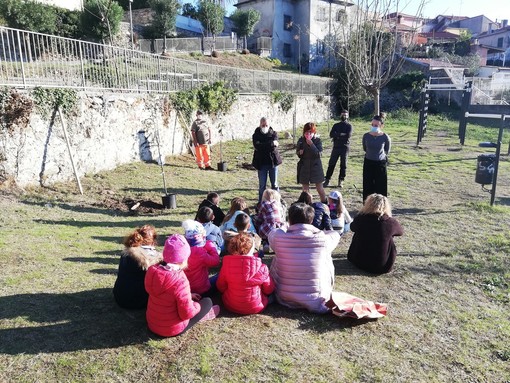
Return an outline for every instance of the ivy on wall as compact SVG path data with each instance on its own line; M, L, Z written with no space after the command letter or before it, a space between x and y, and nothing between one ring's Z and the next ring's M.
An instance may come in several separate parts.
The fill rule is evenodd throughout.
M201 110L205 113L215 116L226 113L231 109L232 105L237 99L237 93L235 90L225 87L225 83L219 81L209 85L205 85L198 89L177 92L171 95L171 101L174 109L182 113L189 122L191 118L194 110Z
M279 104L281 108L284 112L287 112L292 109L292 107L294 104L295 99L295 95L291 93L279 91L276 90L271 92L271 101L275 104Z
M32 91L32 95L40 111L46 116L53 112L59 107L64 114L69 115L74 111L78 101L77 93L74 89L58 88L41 88L37 87Z

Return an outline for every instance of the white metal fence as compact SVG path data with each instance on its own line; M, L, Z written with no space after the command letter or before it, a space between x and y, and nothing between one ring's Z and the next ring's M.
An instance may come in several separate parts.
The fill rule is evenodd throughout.
M0 27L0 85L29 88L34 87L69 87L87 90L110 90L135 92L171 92L195 88L207 83L222 81L232 88L244 94L268 93L275 90L302 94L314 94L321 95L330 94L331 79L286 73L250 70L233 67L219 66L206 64L116 47L3 27Z

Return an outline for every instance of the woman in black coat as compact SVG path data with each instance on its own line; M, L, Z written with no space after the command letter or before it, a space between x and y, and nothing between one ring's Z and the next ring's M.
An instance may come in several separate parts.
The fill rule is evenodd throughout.
M157 252L155 248L157 235L154 227L150 225L144 225L136 230L124 239L125 248L120 258L117 278L113 290L114 297L118 305L124 308L131 309L141 309L147 307L148 295L145 289L144 283L146 271L149 267L162 261L163 259L161 253Z
M368 196L363 207L350 225L350 230L355 233L348 251L348 260L361 269L373 273L380 274L389 272L393 268L397 253L393 237L403 235L403 229L397 220L392 218L391 207L388 199L384 195L374 193Z
M324 173L321 160L321 154L323 149L321 140L316 133L316 125L311 122L304 124L303 132L303 136L298 139L296 153L300 159L298 163L297 171L298 181L302 186L302 190L309 193L310 184L315 184L318 193L320 197L320 201L327 204L326 194L323 185L324 179Z
M259 188L258 203L260 204L263 193L266 188L268 174L269 176L272 190L279 191L278 178L278 166L283 162L278 150L278 135L269 124L267 118L263 117L260 121L260 125L256 129L252 137L254 151L252 165L258 170Z

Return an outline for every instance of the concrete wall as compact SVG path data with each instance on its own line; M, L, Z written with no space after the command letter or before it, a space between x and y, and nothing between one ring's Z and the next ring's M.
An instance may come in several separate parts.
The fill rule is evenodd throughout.
M159 131L161 152L165 156L182 154L187 151L186 143L188 139L176 116L176 112L170 107L165 108L165 96L102 94L104 95L80 94L80 102L75 115L66 118L66 122L71 149L79 176L111 169L123 164L142 160L155 162L158 158L157 139L157 126ZM73 180L74 176L62 127L58 117L52 122L50 116L44 117L33 111L28 127L15 127L12 132L0 131L0 174L0 179L12 179L20 186L43 184L50 185L56 182ZM223 116L219 119L210 119L213 144L219 142L218 127L223 127L224 141L250 138L262 115L268 117L272 126L278 131L291 130L293 125L293 109L285 114L277 104L272 104L268 96L240 96L228 115ZM296 118L298 129L306 122L311 121L321 122L327 119L329 112L329 103L317 100L316 95L297 98Z

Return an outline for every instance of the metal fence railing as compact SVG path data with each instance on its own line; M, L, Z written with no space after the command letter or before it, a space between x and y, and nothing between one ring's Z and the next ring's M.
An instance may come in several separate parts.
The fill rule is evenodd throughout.
M314 94L321 95L330 94L331 79L302 75L275 72L250 70L233 67L212 65L105 45L3 27L0 27L0 85L29 88L34 87L69 87L87 90L108 90L146 92L171 92L195 88L207 83L223 81L230 87L242 93L250 94L267 93L276 90L301 94Z
M229 36L217 36L216 38L208 37L168 38L166 40L166 50L172 52L172 51L183 52L211 52L212 50L223 51L234 51L242 49L243 40L238 38L233 38ZM140 50L144 52L156 53L160 53L163 51L164 43L164 39L140 39L138 42Z

